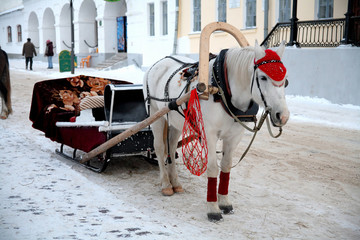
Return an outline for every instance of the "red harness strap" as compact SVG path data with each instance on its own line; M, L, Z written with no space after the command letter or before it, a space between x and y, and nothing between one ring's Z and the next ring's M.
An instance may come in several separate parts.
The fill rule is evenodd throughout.
M229 180L230 172L226 173L225 173L221 171L220 174L220 181L219 186L218 193L222 195L226 195L228 194Z
M217 178L208 177L207 194L207 202L217 202L217 195L216 191L217 187Z
M227 69L226 61L224 59L224 67L223 65L224 69L224 78L227 91L230 97L232 97L232 95L228 80Z
M217 200L217 180L216 176L215 178L210 177L208 178L207 193L207 201L210 202L216 202ZM220 174L220 179L218 193L222 195L227 195L228 193L229 182L230 176L230 171L229 173L225 173L221 171Z

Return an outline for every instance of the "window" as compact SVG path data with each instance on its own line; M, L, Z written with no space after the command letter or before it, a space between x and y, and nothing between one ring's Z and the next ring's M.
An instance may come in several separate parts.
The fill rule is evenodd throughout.
M17 40L18 42L22 42L22 32L21 25L17 25Z
M11 26L8 26L7 29L8 37L8 41L9 43L12 42L12 31Z
M328 18L332 18L333 16L333 0L319 0L319 6L318 17L319 19Z
M151 36L155 36L155 25L154 8L154 3L149 3L148 7L149 13L149 35Z
M252 28L256 27L256 0L246 0L246 28Z
M194 32L199 31L201 31L201 0L193 0L193 30Z
M226 22L226 8L227 8L226 4L226 0L218 0L218 21L221 22Z
M168 5L167 1L163 1L162 3L161 1L162 9L162 35L167 35L168 33Z
M291 9L291 1L289 0L279 0L279 17L278 21L281 22L289 22L291 17L290 15Z

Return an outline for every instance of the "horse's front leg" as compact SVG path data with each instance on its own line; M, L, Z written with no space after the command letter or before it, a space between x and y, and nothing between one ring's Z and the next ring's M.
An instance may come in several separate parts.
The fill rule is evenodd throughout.
M229 187L230 177L230 171L232 167L232 163L233 153L236 148L241 140L243 135L244 130L242 127L239 132L234 131L233 133L237 133L229 136L223 139L223 146L222 150L223 152L223 156L220 165L221 170L220 174L220 178L218 194L218 200L220 209L226 214L233 213L233 207L231 203L228 198Z
M207 215L209 220L212 221L218 221L222 219L222 212L220 208L219 207L217 199L217 184L218 172L219 172L217 164L216 153L216 146L217 138L216 136L210 137L209 133L207 136L207 141L209 151L208 152L208 161L207 174L208 178L207 193Z
M230 177L230 172L232 164L232 158L233 152L236 146L237 146L237 142L236 140L232 138L232 139L223 141L223 157L220 164L221 169L220 173L220 177L218 193L218 199L219 207L223 212L225 214L233 213L233 207L231 203L228 198L228 193Z

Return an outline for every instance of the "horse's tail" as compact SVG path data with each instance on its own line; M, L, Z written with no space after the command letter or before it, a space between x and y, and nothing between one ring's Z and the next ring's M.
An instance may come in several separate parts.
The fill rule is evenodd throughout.
M12 114L11 99L11 86L10 81L9 64L8 57L5 51L1 50L0 49L2 55L3 54L5 58L3 69L2 69L0 75L0 93L3 97L4 102L5 100L5 105L7 106L9 115L11 112Z

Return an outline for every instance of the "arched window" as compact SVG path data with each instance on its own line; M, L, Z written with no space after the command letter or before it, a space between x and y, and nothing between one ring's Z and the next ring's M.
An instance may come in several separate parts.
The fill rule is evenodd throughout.
M12 31L11 26L8 26L7 29L8 37L8 41L9 43L12 42Z
M21 25L17 25L17 38L18 42L22 42L22 30Z

